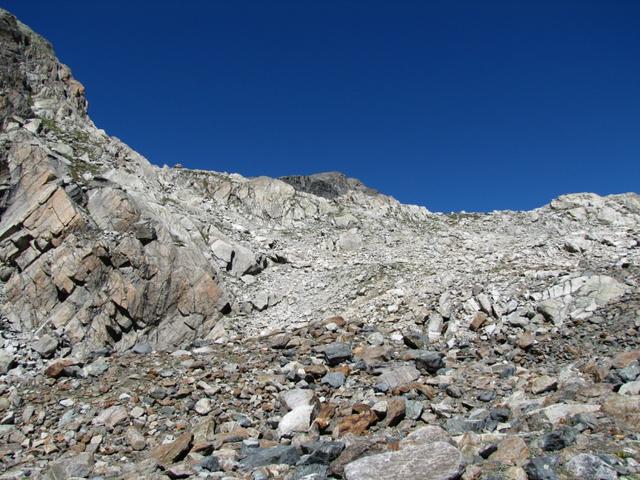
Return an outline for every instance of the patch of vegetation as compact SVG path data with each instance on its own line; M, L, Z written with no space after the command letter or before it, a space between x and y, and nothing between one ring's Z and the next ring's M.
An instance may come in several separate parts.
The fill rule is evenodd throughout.
M70 173L73 179L78 183L84 181L82 177L84 173L90 173L94 176L98 175L100 172L99 168L95 165L78 158L73 158L68 160L71 160Z
M41 117L40 119L42 122L42 126L44 129L46 131L54 133L57 135L59 135L63 133L61 129L59 128L54 119L52 119Z
M160 201L160 202L162 205L166 205L170 203L178 205L177 204L179 203L174 199L172 198L167 196L163 196Z

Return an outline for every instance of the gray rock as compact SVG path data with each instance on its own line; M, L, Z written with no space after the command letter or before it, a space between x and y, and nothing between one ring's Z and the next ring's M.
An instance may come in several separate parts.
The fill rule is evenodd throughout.
M447 443L436 442L431 444L406 447L397 451L383 453L361 458L346 465L344 471L346 480L377 480L383 478L389 480L403 480L411 478L417 480L453 480L459 477L463 468L462 454L454 447Z
M350 344L336 342L329 345L324 349L324 353L325 359L328 365L333 366L337 365L352 358L352 350Z
M217 472L222 470L220 463L217 457L213 455L209 455L201 462L200 466L205 470L212 472Z
M297 468L291 477L287 477L291 480L326 480L328 477L328 466L317 463L314 464L304 465Z
M59 343L57 339L53 335L45 334L38 340L32 344L32 349L38 353L44 358L50 358L55 352L58 347Z
M635 362L622 369L618 370L618 375L624 383L635 381L640 375L640 364L637 362Z
M345 448L345 444L340 441L333 441L331 442L323 442L316 448L305 458L301 462L303 465L320 463L321 464L328 464L337 458Z
M126 429L125 437L128 443L134 450L138 451L143 450L146 446L146 442L145 437L141 434L137 428L133 427L130 427Z
M422 414L424 407L421 401L413 400L407 400L405 403L405 417L411 420L417 420Z
M562 429L550 432L544 435L541 440L541 448L545 451L555 451L563 449L574 443L576 438L576 433L571 427L563 427Z
M136 344L135 344L133 348L132 349L133 352L139 354L148 354L152 352L153 348L150 343L146 342L141 342Z
M444 357L443 353L424 350L413 350L408 353L408 357L416 361L416 366L420 369L432 374L436 373L437 371L445 366Z
M581 453L571 458L565 465L565 469L576 478L583 480L616 480L618 477L617 472L600 458L593 454Z
M93 456L87 453L81 453L55 463L51 466L47 474L50 480L65 480L73 478L86 478L90 476L93 468L94 461Z
M451 437L445 430L440 427L432 425L422 427L412 432L400 441L400 447L403 448L409 446L428 445L437 442L442 442L451 443L452 441Z
M249 469L253 469L262 466L274 464L282 464L295 465L300 457L296 447L289 445L279 445L271 448L259 448L251 449L250 453L243 459L239 462L241 467L246 470Z
M412 365L404 365L400 366L384 369L381 374L378 380L380 384L386 387L386 389L392 389L411 382L419 378L420 372Z
M410 332L406 332L403 336L403 340L405 344L410 348L415 349L422 349L426 347L429 343L429 337L422 334L418 332L412 331Z
M527 463L524 468L525 471L529 480L558 480L559 478L555 470L558 461L556 457L537 457Z
M95 425L104 425L108 427L113 428L118 425L126 423L129 417L128 413L126 408L122 406L117 405L108 408L102 411L98 416L94 418L92 423Z
M343 372L328 372L321 380L322 383L327 384L334 388L338 388L344 385L346 378Z
M10 370L13 365L15 360L15 356L11 354L4 350L0 349L0 374L6 374Z

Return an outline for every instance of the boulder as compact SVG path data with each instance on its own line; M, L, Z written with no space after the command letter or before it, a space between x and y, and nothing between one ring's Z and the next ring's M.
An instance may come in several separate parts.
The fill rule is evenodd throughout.
M422 480L453 480L458 478L463 469L463 461L462 456L458 449L447 443L441 442L436 442L431 444L412 446L408 446L399 450L364 457L347 464L344 469L345 480L378 480L383 478L387 480L403 480L407 479Z

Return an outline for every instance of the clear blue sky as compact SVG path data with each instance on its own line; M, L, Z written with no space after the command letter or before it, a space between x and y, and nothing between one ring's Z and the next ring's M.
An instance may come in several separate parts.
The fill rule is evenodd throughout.
M63 1L0 0L0 4L51 41L58 55L87 89L91 116L97 125L128 143L154 163L236 172L247 176L301 174L337 169L401 200L439 211L537 208L562 192L593 191L603 194L640 190L640 1L516 1L235 0L221 1Z

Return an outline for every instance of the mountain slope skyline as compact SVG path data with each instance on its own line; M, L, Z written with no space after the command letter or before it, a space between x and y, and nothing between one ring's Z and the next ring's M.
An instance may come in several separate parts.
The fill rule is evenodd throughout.
M56 6L37 1L6 2L2 5L50 38L63 62L72 66L75 75L87 88L91 115L97 125L133 146L153 163L271 177L339 171L405 203L422 205L433 211L488 211L496 209L527 210L541 206L563 193L587 191L605 194L636 191L638 178L640 73L635 61L640 51L636 24L638 6L625 2L614 5L594 2L510 6L501 2L487 6L406 3L392 10L381 3L328 3L322 6L277 2L267 7L253 1L232 5L192 2L180 8L167 1L131 6L116 2L105 6L68 1Z

